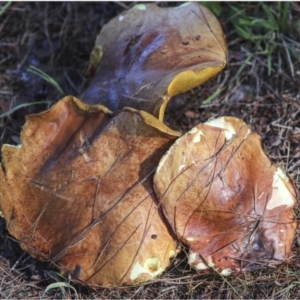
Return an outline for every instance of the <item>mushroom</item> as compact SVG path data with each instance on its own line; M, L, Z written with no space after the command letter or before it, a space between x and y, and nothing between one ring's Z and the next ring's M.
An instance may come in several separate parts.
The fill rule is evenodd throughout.
M232 117L221 117L198 125L177 140L167 152L160 161L154 179L154 186L157 197L167 220L173 229L177 238L190 247L189 262L196 270L204 270L212 267L224 275L253 269L260 266L270 264L277 265L291 256L291 247L297 226L292 210L296 203L296 191L291 181L281 168L272 164L263 151L261 137L250 129L242 120Z
M164 115L165 109L171 97L189 90L201 84L221 71L227 63L227 46L221 26L213 14L206 8L195 2L189 2L174 8L160 8L153 4L139 4L118 16L105 25L97 38L91 56L89 69L91 73L96 72L79 98L84 102L91 104L103 104L113 111L123 108L127 106L148 112L162 120Z
M72 96L63 98L49 110L39 114L28 116L21 135L21 146L2 146L2 162L0 170L0 211L6 220L8 230L29 254L41 260L50 260L63 272L71 273L73 277L90 285L107 287L138 283L154 278L163 272L176 252L176 239L190 247L189 262L195 269L202 270L212 267L224 274L252 269L263 263L277 264L290 257L292 243L296 228L292 210L296 202L296 191L288 176L281 169L272 164L262 149L261 138L240 119L229 117L218 118L196 126L183 136L162 123L166 106L171 97L200 84L216 74L225 66L227 54L226 45L220 25L209 11L196 3L187 3L176 8L161 9L152 4L140 4L108 23L97 38L89 69L96 72L88 88L79 96L84 102Z
M180 134L170 129L148 113L127 109L113 115L108 109L100 105L89 106L70 96L62 99L49 110L40 114L28 116L21 135L22 144L18 146L4 145L2 149L2 167L0 171L0 209L7 223L8 230L29 254L41 260L49 260L58 265L63 273L67 271L76 278L92 285L107 287L136 283L151 279L162 273L169 264L169 259L175 255L176 243L161 218L156 204L152 183L153 174L161 157Z

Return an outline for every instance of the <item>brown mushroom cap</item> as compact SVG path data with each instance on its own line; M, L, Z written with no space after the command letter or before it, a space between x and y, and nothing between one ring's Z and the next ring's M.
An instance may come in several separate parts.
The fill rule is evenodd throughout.
M153 4L139 4L115 18L105 25L97 38L94 49L91 55L90 70L97 69L95 75L90 82L87 89L78 97L85 102L92 104L102 103L113 111L127 106L146 111L162 120L167 103L172 96L189 90L201 84L221 71L225 66L227 59L227 47L222 29L217 19L209 10L195 2L190 2L174 8L160 8Z
M43 260L50 260L60 265L61 270L70 272L77 278L91 285L106 286L118 286L124 283L133 284L152 278L161 273L169 264L169 258L175 254L175 242L159 215L152 185L152 178L159 160L180 133L172 131L152 116L132 109L127 109L114 116L103 106L89 106L72 97L65 97L47 111L40 114L28 116L21 135L22 144L18 146L4 145L2 149L3 162L0 171L0 208L7 222L8 230L20 243L23 248L33 256Z
M179 239L190 247L189 263L198 270L214 267L225 274L254 268L268 263L277 264L288 258L291 254L291 247L296 228L292 209L296 202L296 191L291 181L281 168L274 166L267 157L262 148L261 136L251 130L242 120L231 117L222 117L197 126L177 140L161 160L157 169L154 179L154 188L165 215Z

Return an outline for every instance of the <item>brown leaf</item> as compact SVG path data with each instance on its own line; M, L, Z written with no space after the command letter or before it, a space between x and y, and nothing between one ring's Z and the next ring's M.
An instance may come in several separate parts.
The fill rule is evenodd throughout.
M97 38L94 50L91 55L90 70L97 69L96 73L86 90L79 96L84 102L95 104L100 102L113 111L127 106L146 111L162 120L167 103L172 96L189 90L201 84L221 71L225 66L227 59L227 47L222 29L217 19L209 10L195 2L191 2L174 8L160 8L153 4L139 4L115 18L105 25ZM95 57L99 53L99 58Z
M244 271L268 263L277 264L290 257L291 253L291 247L297 225L294 219L292 209L296 203L296 191L291 181L283 171L272 164L263 151L260 136L251 130L242 120L231 117L223 117L196 126L189 132L177 140L160 162L154 178L154 187L167 219L170 223L178 238L190 247L189 263L198 270L214 267L225 275L234 272Z
M118 286L124 283L135 283L150 279L159 274L169 265L169 258L175 254L175 242L160 217L155 200L152 184L152 176L160 159L180 133L171 130L149 114L131 109L127 109L113 116L104 106L89 106L72 97L65 97L49 110L40 114L28 116L21 135L22 144L16 147L5 144L2 149L3 164L0 173L0 208L7 222L8 230L20 243L23 248L33 256L43 260L51 260L59 265L61 270L70 272L75 277L91 285L106 286Z

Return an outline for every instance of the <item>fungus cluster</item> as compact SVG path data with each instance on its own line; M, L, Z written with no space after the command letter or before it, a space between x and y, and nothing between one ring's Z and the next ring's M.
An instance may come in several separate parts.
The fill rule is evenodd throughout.
M90 285L107 287L138 283L155 278L168 267L171 258L175 256L178 241L189 247L189 264L198 271L212 268L226 275L255 268L264 264L278 264L290 257L296 226L292 210L296 203L296 191L291 181L282 169L273 165L263 151L261 138L241 120L233 117L221 117L196 126L184 134L173 130L163 123L165 108L171 97L201 84L219 72L226 64L227 48L221 27L215 17L205 8L196 3L188 3L175 8L159 8L152 4L141 4L115 18L103 27L91 56L89 70L93 76L88 86L78 98L71 96L61 99L50 109L39 114L27 116L21 135L21 144L17 146L4 145L2 149L2 162L0 172L0 210L6 220L8 230L19 242L22 248L37 259L51 261L64 273L69 273L75 278Z

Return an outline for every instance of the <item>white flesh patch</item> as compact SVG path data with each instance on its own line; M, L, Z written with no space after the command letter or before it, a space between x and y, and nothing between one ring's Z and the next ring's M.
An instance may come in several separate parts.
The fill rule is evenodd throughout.
M186 2L182 4L174 8L184 7L188 5L190 5L191 2Z
M214 127L215 127L226 130L225 131L225 138L228 140L230 140L236 133L231 123L225 121L224 117L220 117L220 118L215 119L205 122L205 125L208 125Z
M205 264L201 262L201 263L196 264L198 265L192 266L197 270L204 270L208 268Z
M146 5L144 4L138 4L133 7L140 10L146 10Z
M208 261L208 266L206 264L202 262L200 262L195 265L194 263L197 262L197 253L191 252L190 251L188 258L188 262L194 269L199 270L204 270L208 269L208 267L213 267L216 265L211 261L211 257L208 258L207 263Z
M164 155L161 159L158 165L156 173L157 171L157 173L160 172L161 169L165 163L165 161L166 161L168 157L171 152L172 146Z
M156 173L160 172L161 169L165 163L168 157L171 153L172 152L174 147L176 146L180 146L180 144L179 137L175 142L168 150L164 155L159 162ZM180 168L179 171L180 173Z
M171 258L175 257L176 252L174 250L170 250L169 253L169 258Z
M247 134L245 137L245 138L251 133L251 129L249 128L248 127Z
M285 172L279 167L278 167L275 173L276 174L282 179L287 182L289 181L289 179Z
M188 263L191 264L195 262L197 257L197 254L193 252L190 252L188 258Z
M91 160L91 159L87 153L85 152L84 151L83 155L85 162L89 163Z
M178 172L181 173L181 172L186 166L187 165L183 164L181 165L180 166Z
M177 139L174 144L178 146L180 145L179 139Z
M193 128L188 132L193 135L192 143L193 141L193 143L197 143L201 141L201 136L205 136L204 135L202 131L195 127Z
M156 173L159 173L164 165L170 154L171 153L172 153L174 147L179 146L181 146L182 139L183 137L186 138L185 136L182 137L177 139L175 142L164 155L161 159L158 165ZM201 136L204 136L203 132L197 128L195 127L188 132L188 133L193 135L192 141L193 143L197 143L201 141ZM183 162L179 167L178 172L178 173L182 173L180 172L186 167L185 162L185 156Z
M122 15L120 15L118 19L120 22L124 20L122 19L126 18Z
M215 267L215 264L211 261L210 257L208 263L209 267Z
M271 198L268 203L266 209L271 210L277 207L282 206L292 207L295 203L295 198L291 193L286 186L285 182L289 182L289 179L283 170L279 167L278 167L274 174L273 179L273 183L272 185L273 189Z
M193 134L197 133L198 129L195 127L194 127L188 132L192 134Z
M228 268L225 269L224 268L220 274L224 276L228 276L232 274L232 270Z
M131 272L130 277L131 280L136 280L140 275L144 274L148 274L153 278L159 275L163 272L163 268L160 265L160 261L156 258L148 258L145 262L143 267L138 261L136 264L135 264Z

